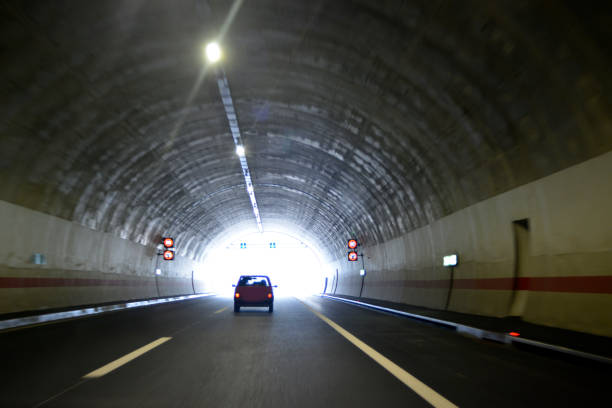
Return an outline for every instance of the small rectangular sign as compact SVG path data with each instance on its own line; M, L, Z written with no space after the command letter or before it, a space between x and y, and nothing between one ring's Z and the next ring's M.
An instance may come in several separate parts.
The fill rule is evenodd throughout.
M451 254L453 255L448 255L443 257L443 266L456 266L458 262L458 258L457 254Z

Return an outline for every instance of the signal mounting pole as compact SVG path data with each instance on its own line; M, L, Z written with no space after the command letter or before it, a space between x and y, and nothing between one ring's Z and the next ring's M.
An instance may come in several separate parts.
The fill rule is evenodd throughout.
M363 296L362 295L366 273L365 265L364 254L360 252L360 256L362 260L362 268L360 272L360 274L362 278L361 287L359 297Z
M360 256L362 259L362 268L360 271L360 275L362 278L361 286L359 296L361 298L363 290L365 277L366 273L364 256L363 252L358 255L357 249L360 245L356 239L352 238L347 241L347 246L350 251L348 252L347 257L349 262L357 261Z
M156 261L155 272L155 279L157 294L159 298L160 296L159 284L158 280L159 260L160 256L164 253L161 251L157 251Z
M161 256L164 261L173 261L175 257L174 239L170 237L162 237L161 242L161 246L158 246L159 249L157 251L155 273L155 280L158 297L160 297L159 281L158 280L159 276L161 273L161 269L159 269L159 259Z

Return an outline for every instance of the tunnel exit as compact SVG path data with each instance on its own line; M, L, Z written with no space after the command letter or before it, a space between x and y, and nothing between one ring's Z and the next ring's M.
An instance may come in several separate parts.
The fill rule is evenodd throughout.
M210 280L212 290L222 296L232 296L233 292L232 284L236 283L241 275L265 275L269 276L273 284L279 286L275 291L275 296L302 296L322 292L325 284L325 277L320 256L314 248L307 243L293 236L283 233L273 232L238 235L212 250L203 262L203 275Z

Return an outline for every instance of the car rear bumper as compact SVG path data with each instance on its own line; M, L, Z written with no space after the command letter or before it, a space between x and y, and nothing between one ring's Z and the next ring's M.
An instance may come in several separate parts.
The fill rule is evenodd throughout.
M270 300L258 301L249 301L239 300L241 301L235 300L234 303L235 305L240 307L245 306L250 307L248 306L257 307L267 307L273 304L274 299L268 299Z

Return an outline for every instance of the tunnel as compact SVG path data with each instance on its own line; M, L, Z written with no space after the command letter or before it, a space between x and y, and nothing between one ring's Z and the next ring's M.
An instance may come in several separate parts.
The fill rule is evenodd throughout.
M612 361L612 7L606 3L568 1L268 0L182 0L18 1L1 2L0 241L0 346L6 354L0 400L2 406L393 406L594 406L604 392ZM277 273L308 278L312 296L277 296L274 313L231 309L237 276L265 273L285 244L317 257L308 267L301 255L288 257ZM99 377L86 375L132 351L135 360ZM255 269L252 253L259 246L262 254ZM242 265L230 274L229 265L239 256ZM51 322L46 315L73 313Z

